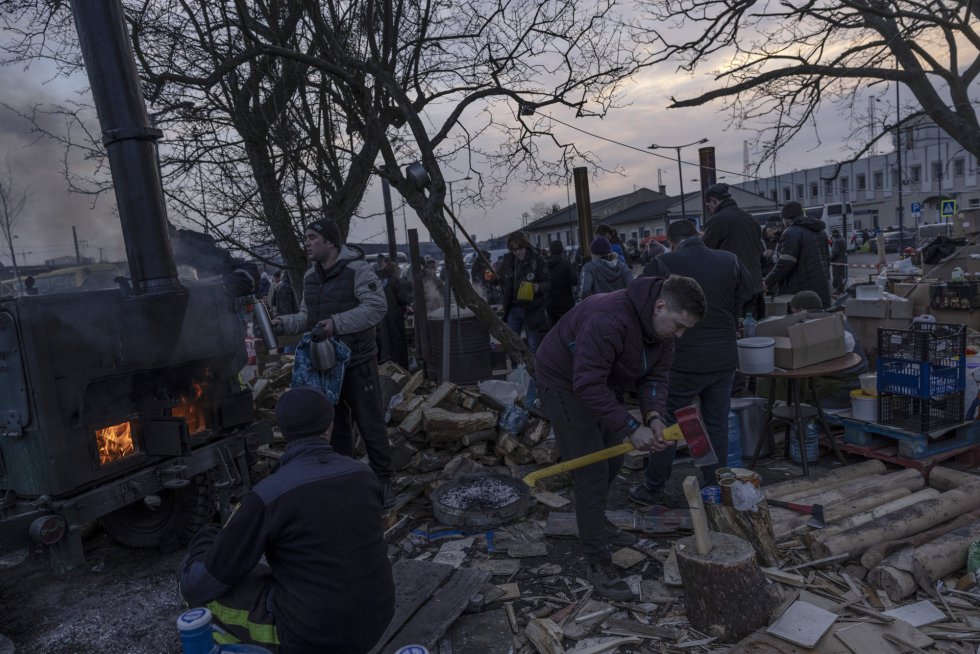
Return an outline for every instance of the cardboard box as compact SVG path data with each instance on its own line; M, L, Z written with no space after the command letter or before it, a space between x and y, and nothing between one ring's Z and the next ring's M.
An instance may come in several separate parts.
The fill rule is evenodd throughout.
M846 354L846 348L844 340L844 317L839 314L817 314L818 317L805 314L794 314L789 316L763 320L756 328L756 336L768 336L775 339L774 357L776 366L785 369L795 369L811 365L842 356Z
M882 299L874 300L860 300L856 298L849 298L845 305L845 315L849 318L853 317L870 318L885 318L888 313L887 300Z
M954 236L965 236L980 233L980 210L971 209L961 211L955 215L952 221Z
M888 300L888 317L891 319L901 320L899 319L912 320L914 313L914 304L912 301L904 300Z
M792 294L782 294L771 298L767 297L765 304L766 317L781 316L787 315L789 311L789 304L793 296Z

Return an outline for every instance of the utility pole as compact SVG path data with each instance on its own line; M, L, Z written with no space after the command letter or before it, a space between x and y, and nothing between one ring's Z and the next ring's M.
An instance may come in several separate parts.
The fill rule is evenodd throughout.
M75 226L72 226L72 231L77 264L81 265L81 258L76 228Z
M898 215L899 237L899 258L904 251L904 224L903 217L904 213L903 180L900 117L900 85L896 80L896 122L895 126L896 132L896 153L898 184Z

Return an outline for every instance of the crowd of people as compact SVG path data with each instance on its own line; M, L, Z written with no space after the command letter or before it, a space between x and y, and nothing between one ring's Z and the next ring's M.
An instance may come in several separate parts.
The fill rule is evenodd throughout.
M648 505L662 503L675 449L663 436L678 409L699 400L702 419L719 461L727 458L727 418L735 385L739 323L748 313L763 317L765 293L794 293L793 310L824 311L831 302L831 251L823 222L806 217L798 203L784 205L781 223L761 227L732 200L726 185L716 184L705 192L711 216L702 234L693 222L681 219L667 226L667 248L654 241L643 250L632 240L623 245L614 229L600 224L590 245L588 262L570 261L561 242L551 242L546 253L532 246L522 231L507 237L507 252L495 268L485 255L473 262L471 281L487 295L498 293L505 321L534 352L539 405L550 420L562 458L571 459L629 440L637 449L652 452L642 482L628 492L631 500ZM180 591L189 603L210 606L228 641L253 642L278 652L365 651L378 640L394 609L394 588L382 532L381 512L392 501L390 448L380 396L378 361L391 359L407 366L404 315L411 299L394 263L380 255L372 265L358 248L345 243L334 220L324 217L307 226L304 245L312 263L297 294L285 274L275 274L263 290L277 333L299 334L316 330L343 344L350 352L338 400L333 404L319 388L295 387L281 397L275 416L287 445L276 471L247 494L226 525L206 527L194 540L179 568ZM578 529L588 577L599 595L615 600L630 600L631 589L611 560L611 545L630 546L636 537L616 527L605 518L606 500L622 463L616 458L572 471ZM367 465L352 460L355 425L367 449ZM623 403L627 391L634 392L639 408L638 418ZM701 468L704 484L714 484L716 465ZM425 266L427 276L438 282L434 264Z

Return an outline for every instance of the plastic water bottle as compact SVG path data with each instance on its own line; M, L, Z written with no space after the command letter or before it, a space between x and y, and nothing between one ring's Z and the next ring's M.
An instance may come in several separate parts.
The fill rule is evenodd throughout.
M728 415L728 450L726 466L731 467L742 467L741 431L739 415L731 410Z
M212 615L209 609L200 606L184 612L177 619L177 625L180 637L183 654L271 654L268 649L259 646L248 644L229 644L220 646L214 642L212 631Z
M814 421L808 421L806 425L804 439L805 455L809 464L819 461L819 429ZM795 426L791 426L788 435L790 439L790 456L793 461L798 463L802 462L801 454Z
M754 337L756 333L757 321L753 317L752 313L747 313L743 321L743 334L745 338Z

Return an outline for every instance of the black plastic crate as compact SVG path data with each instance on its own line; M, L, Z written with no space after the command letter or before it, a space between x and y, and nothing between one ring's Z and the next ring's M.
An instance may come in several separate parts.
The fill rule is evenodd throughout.
M971 311L980 307L980 282L972 281L958 281L944 282L932 285L929 290L930 296L930 308L941 310L966 310Z
M930 432L945 427L955 425L964 422L964 393L958 393L932 398L922 398L890 394L878 394L878 413L879 423L918 433Z
M943 365L951 359L965 356L966 340L966 327L961 324L914 322L906 329L878 328L878 356L909 361L926 361L934 364Z

